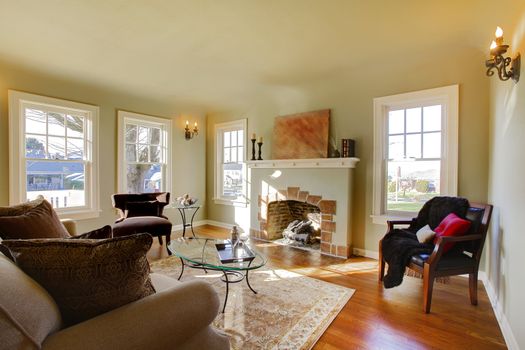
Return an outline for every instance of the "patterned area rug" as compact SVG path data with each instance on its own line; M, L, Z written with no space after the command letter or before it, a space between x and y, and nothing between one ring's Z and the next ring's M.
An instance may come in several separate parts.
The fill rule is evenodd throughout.
M297 273L281 269L274 269L268 266L249 272L250 284L259 294L254 294L248 287L245 281L230 285L230 291L225 313L220 313L214 321L214 325L229 335L233 349L310 349L315 343L352 296L355 290L301 275ZM225 294L225 285L220 279L222 273L210 271L206 274L203 270L186 268L181 280L202 279L213 285L221 301L221 310ZM180 260L174 256L151 263L151 270L177 279L180 272Z

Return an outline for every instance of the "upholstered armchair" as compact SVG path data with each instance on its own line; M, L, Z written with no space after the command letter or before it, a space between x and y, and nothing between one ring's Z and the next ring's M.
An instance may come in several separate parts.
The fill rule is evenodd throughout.
M162 236L166 238L166 248L170 240L172 225L166 216L163 215L163 210L165 206L169 204L170 196L170 192L160 192L156 193L124 194L116 194L112 195L112 201L113 207L117 209L120 216L113 225L113 234L115 237L147 232L153 236L158 238L160 244L163 245Z
M468 203L464 211L458 208L450 208L449 213L457 211L462 218L470 221L470 228L464 235L454 236L443 236L435 238L433 247L429 242L430 250L426 253L417 253L409 256L405 266L421 275L423 279L423 308L426 314L430 312L434 279L438 277L469 274L469 287L470 301L472 305L477 305L477 289L479 264L492 212L492 204ZM413 234L424 226L430 223L430 227L433 231L447 214L447 210L443 208L443 200L452 197L437 197L436 201L424 205L417 218L406 220L388 221L388 229L386 234L379 243L379 281L383 282L385 271L384 242L392 233L396 231L396 227L405 226L404 233L408 235ZM426 245L411 251L426 250ZM454 244L453 248L449 247Z

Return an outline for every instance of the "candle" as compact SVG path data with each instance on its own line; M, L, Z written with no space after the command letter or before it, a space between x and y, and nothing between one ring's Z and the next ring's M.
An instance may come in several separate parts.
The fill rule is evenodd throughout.
M256 139L256 133L253 133L251 139L254 140Z
M187 127L189 125L189 121L187 119L186 124Z
M260 137L259 142L259 143L263 143L263 137Z
M498 26L495 32L496 42L496 43L498 46L503 44L503 30Z
M194 127L197 128L197 122L195 122Z

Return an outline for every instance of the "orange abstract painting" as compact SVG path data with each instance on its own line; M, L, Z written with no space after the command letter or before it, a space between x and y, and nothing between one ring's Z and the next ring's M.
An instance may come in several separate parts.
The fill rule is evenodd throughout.
M328 150L329 124L330 109L276 117L274 126L272 156L273 159L298 159L327 158Z

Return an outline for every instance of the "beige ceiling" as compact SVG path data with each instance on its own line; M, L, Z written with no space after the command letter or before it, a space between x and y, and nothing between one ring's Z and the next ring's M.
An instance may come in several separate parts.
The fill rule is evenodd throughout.
M427 50L460 50L466 48L486 51L495 25L504 13L495 15L494 11L520 6L521 0L492 1L480 0L363 0L359 1L345 0L189 0L185 1L91 0L0 0L0 59L60 77L154 98L197 104L207 109L240 107L276 86L297 86L357 69L371 69L385 60L398 60L400 64L423 56Z

